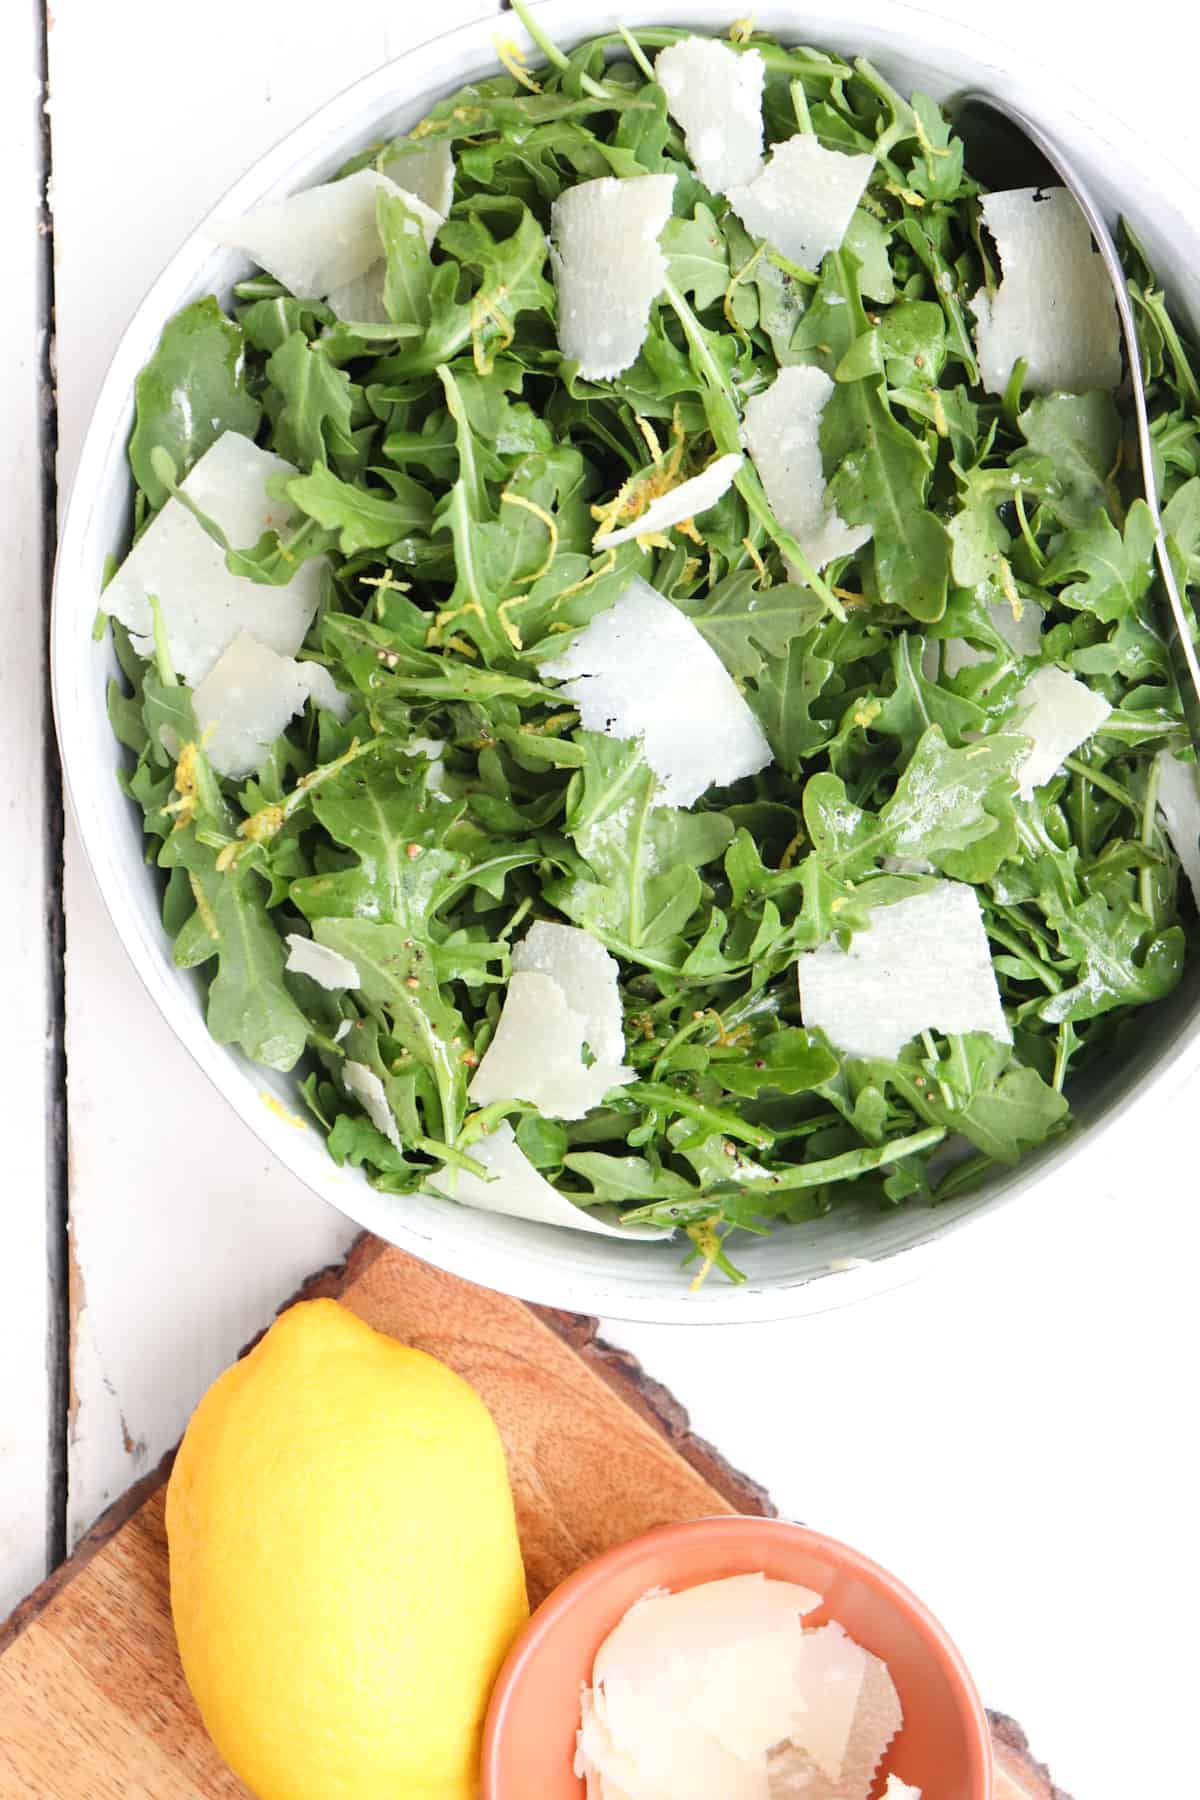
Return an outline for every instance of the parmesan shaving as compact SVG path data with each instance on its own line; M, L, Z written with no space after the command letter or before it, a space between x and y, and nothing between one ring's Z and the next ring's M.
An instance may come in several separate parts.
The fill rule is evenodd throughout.
M922 1800L922 1790L903 1781L895 1775L889 1775L887 1781L882 1800Z
M1112 710L1107 701L1091 691L1084 682L1051 665L1038 670L1017 694L1012 729L1032 740L1032 747L1019 772L1019 792L1023 798L1031 798L1036 788L1050 780L1068 757L1102 725Z
M240 632L193 692L193 708L209 764L221 774L236 779L256 771L292 718L302 710L310 697L341 718L346 712L346 702L323 665L281 656L245 631Z
M902 1708L886 1664L866 1651L859 1651L864 1660L858 1697L838 1776L831 1778L816 1760L793 1742L769 1759L769 1800L868 1800L873 1791L880 1762L903 1722Z
M415 737L402 747L401 754L408 756L423 755L427 760L426 784L429 790L439 792L444 791L446 774L444 759L446 741L425 737Z
M1006 600L993 600L987 606L989 616L998 633L1019 657L1032 657L1039 653L1045 611L1037 602L1022 600L1019 614ZM990 660L991 653L963 639L931 640L926 641L922 659L922 669L927 679L937 680L940 664L947 676L952 677L962 669Z
M746 402L744 417L746 443L772 507L781 525L797 539L815 570L862 547L871 537L870 526L848 526L828 503L819 435L823 410L833 390L833 381L819 368L791 364L780 371L772 385Z
M555 1190L538 1172L518 1147L511 1124L506 1119L487 1135L469 1146L468 1155L489 1171L486 1180L465 1171L445 1167L429 1178L429 1186L435 1191L462 1204L487 1211L606 1236L650 1240L668 1237L672 1232L648 1226L622 1226L609 1222L599 1211L581 1208Z
M285 940L289 948L285 967L289 971L306 975L331 991L360 987L359 973L355 964L340 953L298 933L288 933Z
M411 195L444 220L452 205L455 172L452 148L450 140L443 140L415 151L394 157L382 165L381 173L406 193Z
M667 263L657 240L671 212L675 178L671 175L648 175L626 179L603 177L577 184L560 195L551 208L552 262L558 301L558 340L563 357L578 361L581 374L588 380L609 379L628 367L637 357L646 334L650 307L666 280Z
M174 669L190 685L202 680L242 628L284 657L298 651L317 607L324 558L314 558L301 564L285 587L260 584L227 570L224 551L179 499L169 498L138 540L104 592L104 609L126 625L139 656L154 656L154 625L150 596L157 597ZM251 546L268 530L283 531L292 514L289 502L270 499L266 485L273 478L298 474L295 466L237 433L226 432L209 448L180 485L188 498L218 525L235 548Z
M801 1800L868 1800L880 1760L903 1720L887 1667L833 1623L805 1631L801 1618L822 1604L822 1595L754 1573L706 1583L674 1594L656 1590L630 1608L598 1649L582 1699L575 1768L593 1800Z
M381 261L383 251L376 220L377 196L380 190L403 200L414 217L414 230L420 229L431 244L443 216L377 171L365 168L341 180L330 182L256 209L238 219L214 223L209 233L218 243L244 252L297 296L323 298L344 289Z
M761 170L763 145L762 99L765 71L762 55L755 48L741 53L715 38L688 37L662 50L654 61L655 79L667 97L668 109L683 130L688 155L704 184L715 194L724 193L731 185L751 183Z
M469 1097L479 1106L501 1099L522 1099L555 1118L580 1118L603 1101L609 1090L632 1082L636 1073L621 1062L625 1051L616 961L585 929L538 921L513 952L511 978L496 1031L470 1086ZM584 1048L593 1060L584 1063Z
M971 885L943 880L926 893L871 910L869 927L854 934L846 951L833 940L797 958L797 970L804 1024L822 1029L835 1046L850 1055L894 1060L906 1043L926 1028L950 1034L981 1031L1007 1044L1012 1036L1003 1012L978 898Z
M641 741L647 761L657 777L663 803L686 808L713 784L728 785L768 765L772 756L760 726L714 650L681 611L639 577L634 577L614 605L591 621L562 655L541 665L543 674L563 681L562 697L579 708L583 728Z
M343 1083L348 1093L360 1102L371 1123L399 1150L403 1149L397 1124L388 1101L382 1081L367 1065L346 1059L341 1070Z
M1196 903L1200 908L1200 785L1195 764L1182 761L1164 750L1158 757L1159 782L1158 807L1163 817L1167 835L1191 888Z
M519 1099L537 1107L544 1115L576 1120L601 1104L609 1091L636 1079L633 1069L599 1060L587 1066L582 1057L586 1034L586 1019L568 1005L562 989L552 976L532 971L513 973L495 1032L469 1087L469 1098L480 1107L498 1100Z
M596 1060L620 1064L626 1051L618 982L619 966L615 958L587 930L559 923L536 921L512 952L513 973L538 972L555 980L568 1006L583 1019L584 1040Z
M727 191L729 202L752 236L765 239L788 260L811 272L817 270L826 253L840 247L876 163L871 154L849 154L824 148L812 134L797 134L775 145L762 171L748 183L730 186Z
M731 485L742 463L741 454L731 453L717 458L699 473L659 497L632 523L617 530L598 534L594 541L594 548L601 550L615 547L632 540L655 535L705 512L721 498Z
M987 194L981 199L982 218L996 245L1003 274L994 295L981 288L970 303L976 318L976 339L982 383L989 392L1003 394L1017 359L1025 359L1024 393L1080 392L1117 387L1122 373L1119 324L1111 283L1100 256L1095 252L1086 220L1068 190L1058 187L1046 190L1027 188Z

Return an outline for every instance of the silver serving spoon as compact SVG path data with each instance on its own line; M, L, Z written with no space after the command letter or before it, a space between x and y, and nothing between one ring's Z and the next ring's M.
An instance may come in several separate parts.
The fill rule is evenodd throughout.
M1173 665L1185 721L1193 745L1200 760L1200 665L1163 529L1154 469L1148 409L1135 318L1117 248L1099 205L1085 183L1054 141L1025 112L982 92L969 92L953 105L954 125L967 146L970 169L989 187L1002 188L1051 185L1055 179L1070 192L1084 216L1112 284L1124 340L1135 414L1145 499L1154 523L1156 555L1167 605L1163 610L1164 636Z

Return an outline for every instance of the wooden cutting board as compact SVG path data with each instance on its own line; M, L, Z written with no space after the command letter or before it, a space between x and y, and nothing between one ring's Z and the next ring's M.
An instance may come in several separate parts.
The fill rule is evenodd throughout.
M595 1321L527 1305L450 1277L372 1239L361 1239L343 1268L315 1277L302 1297L334 1294L372 1325L441 1358L470 1381L487 1401L505 1442L533 1606L582 1562L660 1523L725 1512L773 1514L767 1494L693 1434L680 1406L632 1360L597 1340ZM207 1739L182 1677L170 1622L163 1506L164 1466L107 1511L69 1560L0 1627L0 1798L15 1800L247 1800L248 1790L226 1769ZM1000 1776L996 1800L1067 1800L1030 1756L1023 1733L1011 1720L991 1715Z

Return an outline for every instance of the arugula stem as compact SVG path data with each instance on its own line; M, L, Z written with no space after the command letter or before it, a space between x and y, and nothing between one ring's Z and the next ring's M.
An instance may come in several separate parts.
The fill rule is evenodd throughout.
M561 71L567 70L571 67L569 58L548 36L535 21L523 0L511 0L511 8L530 37L550 63ZM610 89L583 73L579 80L585 92L596 98L610 98Z
M1152 848L1155 835L1157 802L1160 777L1160 761L1156 755L1150 762L1144 791L1140 831L1140 842L1144 848ZM1139 900L1143 911L1149 919L1154 920L1156 915L1153 886L1153 869L1145 864L1139 871Z
M687 340L693 368L701 378L706 418L715 444L722 454L739 454L744 458L734 481L752 517L762 525L784 556L793 564L802 583L815 592L835 618L844 623L847 614L835 594L811 564L802 546L778 521L752 465L744 456L741 443L739 410L730 384L707 345L705 333L683 295L668 278L662 291L679 320Z
M1063 761L1063 766L1081 778L1091 783L1114 799L1136 817L1139 808L1128 790L1107 774L1073 756L1066 756Z
M633 1083L625 1090L631 1098L643 1100L647 1105L668 1107L683 1116L705 1125L712 1132L738 1140L760 1150L768 1149L773 1141L772 1134L749 1124L738 1115L723 1109L709 1106L671 1087L651 1080Z
M798 1165L791 1169L771 1170L770 1191L795 1191L838 1181L852 1179L888 1166L895 1162L932 1148L947 1136L946 1127L933 1126L877 1147L864 1147L813 1163Z
M174 687L179 684L172 662L161 604L157 594L148 594L147 599L151 610L153 625L154 659L160 682L166 687Z
M987 934L1025 964L1033 977L1041 982L1050 992L1055 993L1062 991L1063 984L1056 974L1026 948L1015 935L1010 933L992 917L987 922Z

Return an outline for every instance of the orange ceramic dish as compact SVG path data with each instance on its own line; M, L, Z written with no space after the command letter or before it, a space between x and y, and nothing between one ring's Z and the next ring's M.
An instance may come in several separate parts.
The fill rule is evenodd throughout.
M811 1587L826 1596L821 1609L805 1616L806 1627L836 1619L855 1640L887 1663L903 1707L904 1725L884 1760L884 1768L921 1787L927 1800L993 1800L993 1770L987 1718L972 1680L955 1646L921 1602L890 1574L853 1549L793 1523L730 1515L659 1528L590 1562L563 1583L541 1606L509 1654L493 1693L485 1731L482 1774L482 1800L581 1800L585 1786L572 1770L582 1686L590 1682L595 1652L629 1607L656 1585L673 1590L750 1571Z

